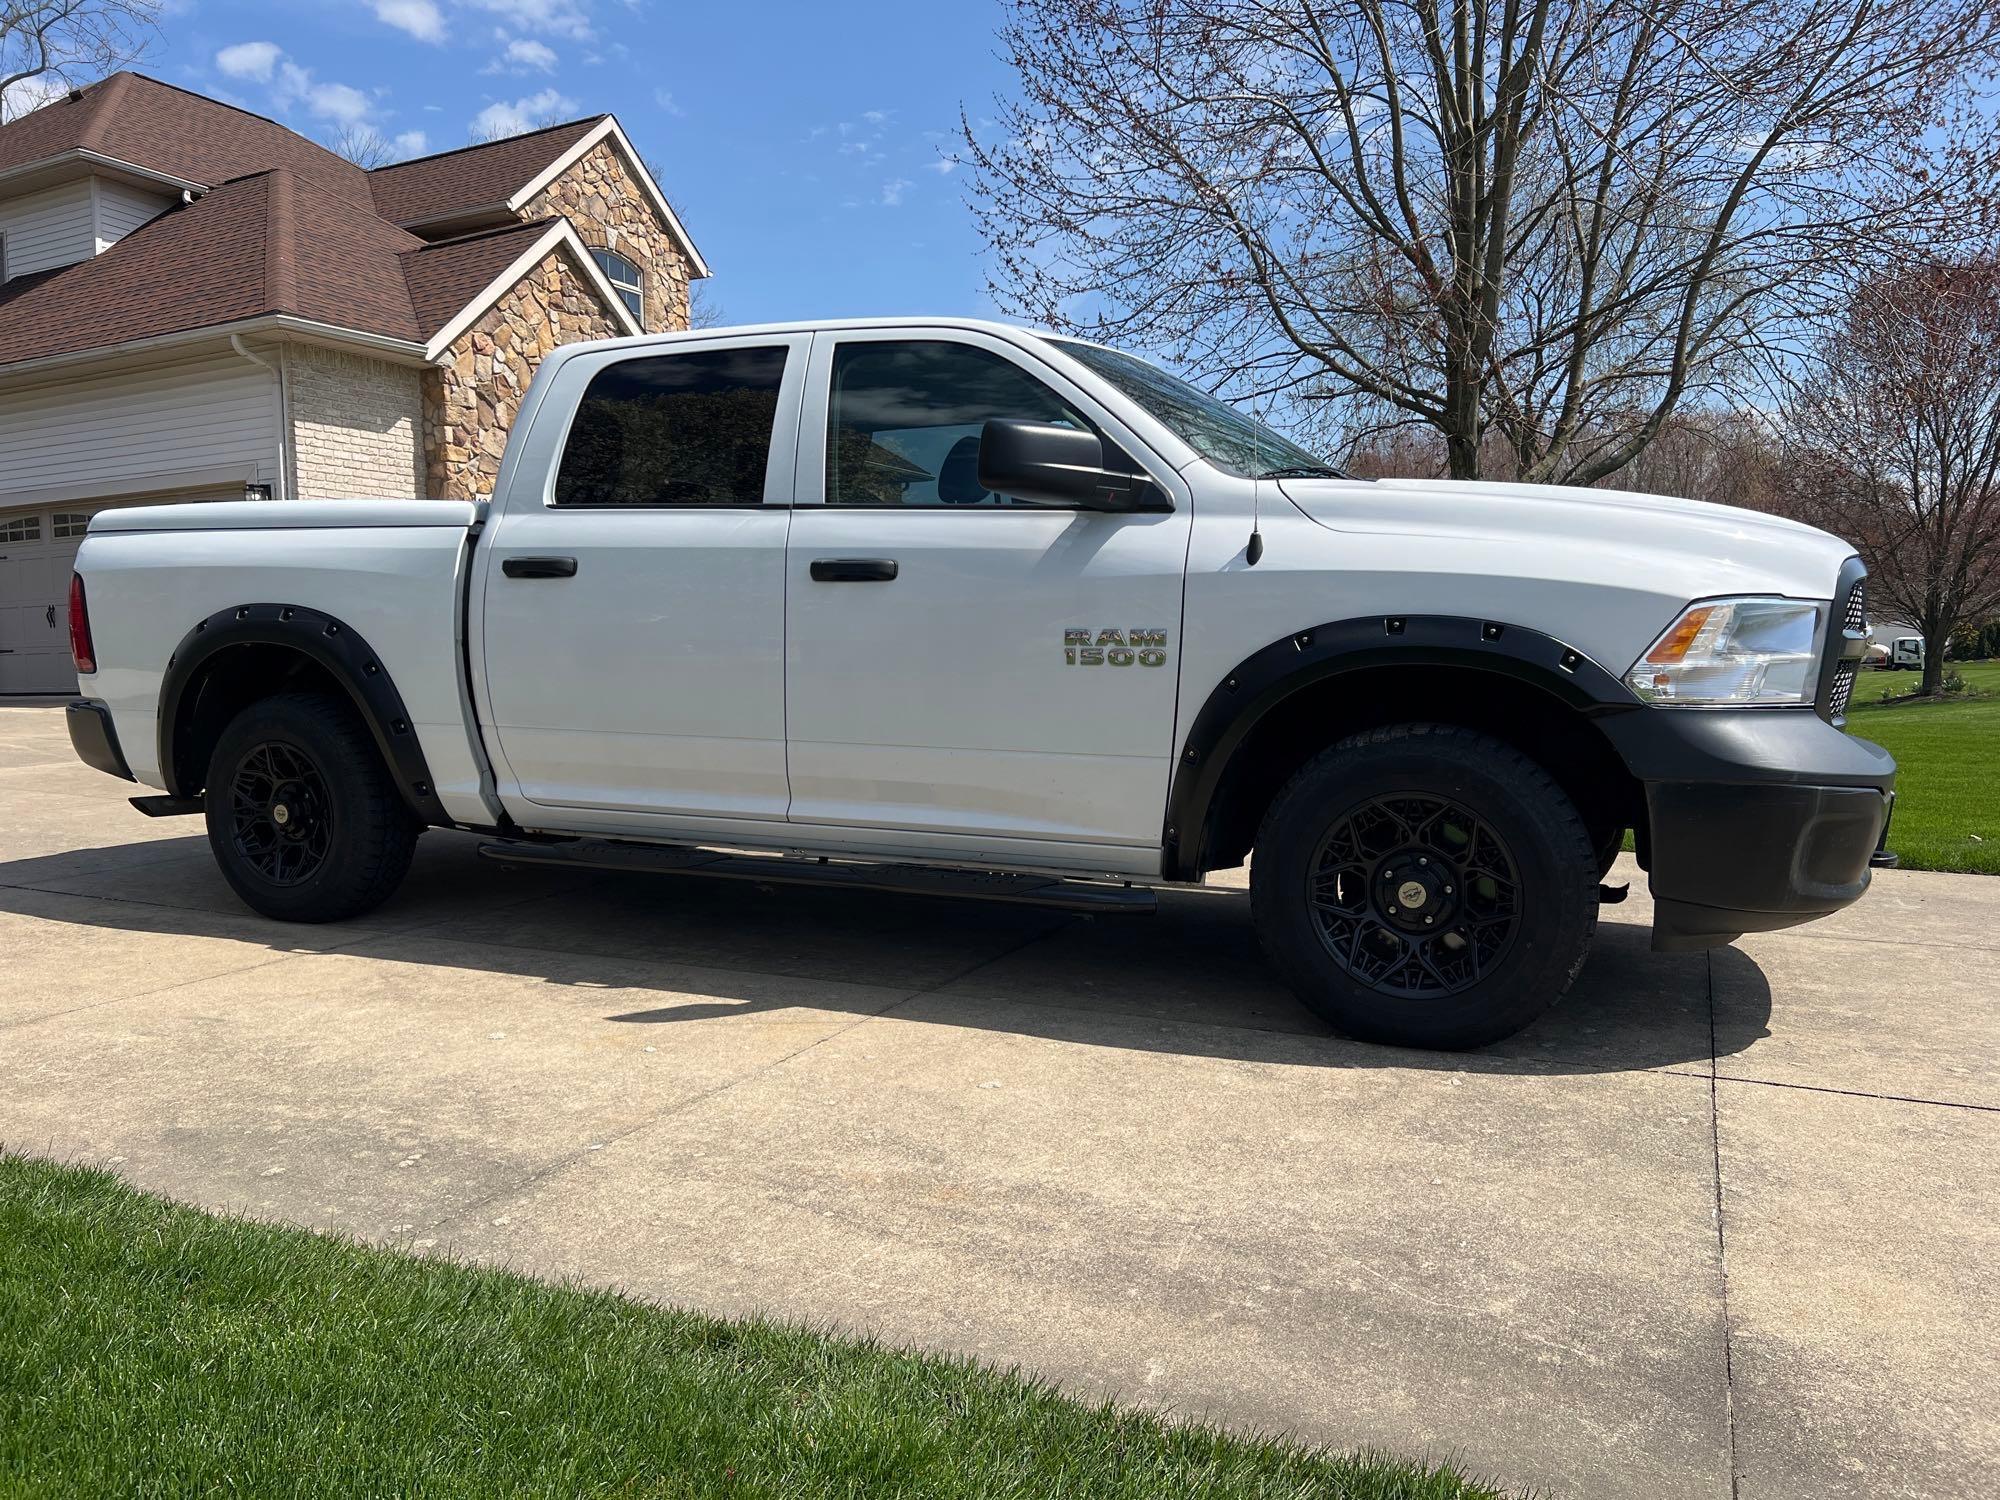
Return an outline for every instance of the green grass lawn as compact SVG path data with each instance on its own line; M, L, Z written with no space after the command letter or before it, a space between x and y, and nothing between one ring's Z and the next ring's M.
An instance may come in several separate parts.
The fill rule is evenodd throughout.
M1864 672L1858 681L1848 723L1849 732L1884 745L1899 761L1898 800L1889 842L1906 868L2000 874L2000 661L1954 664L1972 688L1994 696L1881 706L1877 701L1885 688L1905 694L1919 681L1915 673Z
M1322 1496L1353 1500L1498 1496L1450 1471L1339 1455L1063 1398L1046 1385L960 1360L907 1355L794 1327L717 1320L597 1292L359 1246L339 1238L219 1218L132 1191L109 1174L0 1154L0 1491L55 1494L810 1496Z

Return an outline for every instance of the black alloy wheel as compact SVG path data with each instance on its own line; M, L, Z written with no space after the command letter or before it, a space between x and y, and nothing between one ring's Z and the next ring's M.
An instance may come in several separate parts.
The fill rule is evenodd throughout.
M1572 800L1546 769L1510 744L1466 726L1417 723L1385 726L1348 736L1309 759L1272 800L1257 835L1250 875L1253 914L1266 954L1305 1006L1351 1037L1406 1046L1457 1049L1484 1045L1520 1031L1564 994L1581 970L1598 917L1600 857Z
M310 755L294 745L269 741L253 746L239 763L230 791L234 848L245 864L277 887L295 886L315 875L324 865L334 837L335 823L325 777Z
M1471 811L1445 797L1418 794L1373 798L1336 820L1321 838L1308 873L1306 898L1322 941L1336 964L1367 988L1403 998L1447 996L1469 989L1503 960L1520 925L1522 893L1515 862L1500 834Z

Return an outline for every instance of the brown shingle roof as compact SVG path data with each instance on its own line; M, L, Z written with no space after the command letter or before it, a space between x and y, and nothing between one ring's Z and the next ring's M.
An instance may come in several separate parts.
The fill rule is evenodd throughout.
M369 174L377 213L395 224L413 224L491 208L504 203L606 117L599 115L514 137L379 168Z
M601 116L368 172L272 121L139 75L121 72L0 128L0 172L82 148L213 190L162 214L93 259L0 285L0 367L279 313L415 343L436 334L548 228L548 221L515 224L432 244L397 226L501 205L605 118Z
M431 244L402 256L404 274L415 316L426 338L442 328L549 228L550 221L541 220L510 225L473 236Z
M127 236L103 254L44 277L17 279L0 290L0 348L7 364L280 313L413 342L422 336L399 259L423 243L319 186L281 169L228 183L191 204L169 211Z
M371 204L368 172L276 122L134 73L121 71L81 90L79 97L59 99L0 128L0 171L80 148L204 186L282 167L354 202Z

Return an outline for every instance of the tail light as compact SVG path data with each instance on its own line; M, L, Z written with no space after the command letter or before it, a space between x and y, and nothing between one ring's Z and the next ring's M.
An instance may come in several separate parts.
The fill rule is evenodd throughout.
M84 583L80 575L73 573L69 596L69 626L71 650L75 666L79 674L93 674L97 671L86 603Z

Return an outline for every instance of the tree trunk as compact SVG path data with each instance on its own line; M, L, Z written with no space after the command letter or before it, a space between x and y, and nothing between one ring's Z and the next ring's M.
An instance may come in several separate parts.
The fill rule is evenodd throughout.
M1923 635L1924 656L1920 694L1933 697L1940 689L1945 667L1945 655L1950 632L1949 623L1926 624Z

